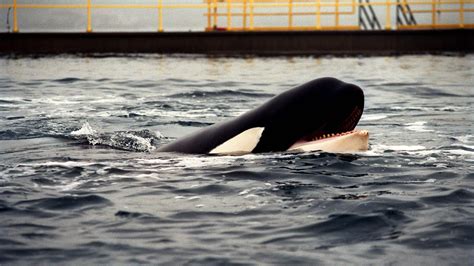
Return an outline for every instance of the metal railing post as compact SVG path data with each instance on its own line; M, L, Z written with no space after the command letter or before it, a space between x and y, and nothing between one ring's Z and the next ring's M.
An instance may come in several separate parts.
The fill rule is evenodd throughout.
M91 14L91 0L87 0L87 29L86 31L90 33L91 32L92 32Z
M432 2L432 26L434 27L436 24L436 0L431 0Z
M158 32L163 32L163 9L162 0L158 0Z
M459 14L460 28L464 28L464 0L460 0L460 12Z
M386 30L390 30L391 28L391 0L386 0L386 23L385 28Z
M335 27L337 28L339 25L339 0L336 0L335 5Z
M13 32L19 32L18 26L17 13L17 0L14 0L13 3Z

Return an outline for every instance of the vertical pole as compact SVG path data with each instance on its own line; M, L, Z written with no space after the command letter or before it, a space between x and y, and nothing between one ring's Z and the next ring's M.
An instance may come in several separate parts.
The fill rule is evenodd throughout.
M460 28L464 28L464 0L460 0L460 12L459 14Z
M217 27L217 0L214 0L214 5L213 12L214 10L213 17L213 28L216 29Z
M316 18L316 27L319 31L321 28L321 0L317 0L317 4L316 9L317 7Z
M247 0L243 0L243 27L244 31L246 29L247 15Z
M18 26L17 13L17 0L14 0L13 3L13 32L19 32Z
M435 1L437 0L432 0L432 26L434 27L436 24L436 3Z
M339 0L336 0L335 5L335 24L336 30L339 26L339 4L340 6Z
M227 0L227 30L230 30L231 28L231 22L232 24L231 18L232 20L231 11L231 0Z
M288 11L288 28L291 29L293 25L293 0L289 0Z
M87 0L87 32L92 32L91 17L91 0Z
M391 28L391 0L386 0L386 23L385 28L386 30L390 30Z
M163 32L163 9L162 0L158 0L158 32Z
M254 13L253 15L254 7L254 0L250 0L250 30L253 30L254 28Z

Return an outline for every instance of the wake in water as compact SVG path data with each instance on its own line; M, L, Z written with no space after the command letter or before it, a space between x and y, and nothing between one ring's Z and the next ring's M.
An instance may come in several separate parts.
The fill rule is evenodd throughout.
M159 131L155 132L148 130L132 131L128 131L106 132L102 133L92 128L88 122L85 122L80 129L71 132L70 136L74 139L81 141L87 141L88 144L106 146L117 149L139 152L149 152L154 150L158 147L160 140L164 139L164 137Z

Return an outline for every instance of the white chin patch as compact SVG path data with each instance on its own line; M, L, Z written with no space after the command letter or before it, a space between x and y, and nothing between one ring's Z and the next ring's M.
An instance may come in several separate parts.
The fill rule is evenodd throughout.
M256 128L251 128L242 132L234 137L228 140L215 148L208 153L212 154L220 154L237 155L249 153L256 147L259 141L264 130L264 127L254 127Z
M339 136L336 136L318 140L306 142L300 142L295 144L288 149L288 151L302 152L317 151L321 151L333 153L350 153L364 151L368 150L368 141L369 135L368 131L364 130L357 130L350 133Z

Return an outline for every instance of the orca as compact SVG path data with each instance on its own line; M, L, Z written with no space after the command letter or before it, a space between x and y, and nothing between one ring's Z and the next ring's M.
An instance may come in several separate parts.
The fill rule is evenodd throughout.
M196 154L225 154L238 155L249 153L322 151L336 153L348 153L368 150L368 132L364 130L354 130L363 112L364 106L364 94L361 88L353 84L343 82L335 78L326 77L313 80L275 96L262 105L235 118L209 126L176 140L157 149L161 152L172 152Z

